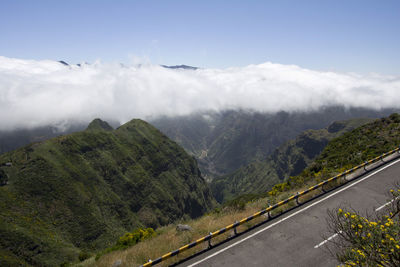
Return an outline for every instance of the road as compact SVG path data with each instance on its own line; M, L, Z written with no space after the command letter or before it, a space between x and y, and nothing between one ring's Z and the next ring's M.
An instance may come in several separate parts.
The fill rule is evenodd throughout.
M326 221L328 209L336 209L340 207L351 207L362 212L372 212L387 203L389 190L393 188L395 183L400 181L400 159L395 160L372 171L335 190L270 221L260 227L190 260L181 264L180 266L337 266L338 262L327 252L325 239L332 234L328 233Z

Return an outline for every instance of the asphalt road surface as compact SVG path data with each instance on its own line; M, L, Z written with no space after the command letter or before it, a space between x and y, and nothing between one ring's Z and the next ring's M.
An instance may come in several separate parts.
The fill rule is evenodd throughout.
M337 266L338 262L326 250L327 243L323 241L332 235L328 231L326 221L328 209L336 209L340 207L351 207L361 212L371 212L383 206L388 200L388 193L390 189L394 188L394 184L400 182L400 158L395 160L372 171L335 190L274 219L267 223L243 235L190 260L181 264L180 266Z

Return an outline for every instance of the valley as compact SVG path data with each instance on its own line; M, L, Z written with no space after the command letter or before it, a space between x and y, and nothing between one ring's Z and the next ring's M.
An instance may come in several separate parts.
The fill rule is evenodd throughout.
M176 249L218 230L281 201L318 183L373 158L398 147L400 140L400 114L393 114L388 117L372 120L353 120L333 123L331 126L316 132L328 134L336 132L337 136L330 140L307 167L299 175L291 176L287 180L272 187L269 191L256 194L242 195L231 201L227 201L212 212L194 220L189 220L185 222L193 228L192 232L185 234L177 232L173 226L160 227L158 236L129 248L126 252L118 251L105 255L97 261L87 261L84 266L107 266L113 263L118 259L127 264L141 265L149 259L155 259L171 251L165 244L173 243ZM165 264L171 264L193 254L203 248L199 248L167 260ZM252 224L247 223L237 231L244 231L253 225L268 219L262 216ZM218 254L218 249L213 249L206 254ZM398 179L392 175L385 178L393 181ZM231 235L232 230L222 234L227 238ZM374 180L375 185L385 186L378 180ZM347 132L339 134L344 128L349 127ZM291 208L297 204L291 203L285 208ZM381 202L385 200L385 196L379 195ZM332 202L333 206L338 205L337 200ZM273 231L269 233L276 236L277 232ZM294 139L287 144L296 143ZM323 216L326 211L324 207L322 211ZM321 229L326 226L319 223ZM291 242L285 242L290 248ZM297 208L291 213L298 213ZM271 249L271 256L276 255ZM304 226L295 223L296 227ZM271 225L277 224L275 219ZM284 237L285 232L279 232ZM232 239L233 244L238 239ZM260 240L255 240L260 246ZM312 247L313 252L319 252ZM306 254L304 260L309 260ZM302 136L295 140L302 140ZM149 245L152 249L148 252ZM357 124L363 124L357 128ZM266 247L271 246L267 242ZM319 235L317 240L322 239ZM371 189L366 191L371 193ZM359 194L357 197L363 198ZM317 198L317 202L322 201ZM278 214L283 211L277 211ZM304 201L309 198L300 200Z
M319 162L330 155L325 153L334 144L338 145L366 125L377 125L361 131L370 133L370 143L377 135L385 137L394 135L395 139L384 139L387 144L380 151L388 148L399 141L393 124L399 119L393 114L386 125L371 118L392 111L350 110L331 108L315 113L288 113L264 114L239 111L228 111L224 113L211 113L165 119L152 122L176 141L172 141L153 126L141 120L133 120L115 129L106 122L99 119L93 120L85 130L32 143L0 155L0 175L1 219L0 230L4 238L0 242L0 254L13 263L33 265L51 265L77 261L77 256L95 253L113 245L124 233L144 227L160 229L167 225L200 217L216 208L246 206L247 201L264 197L271 191L275 195L295 186L301 186L315 176L322 178L350 165L336 164L333 170L324 168L321 173ZM357 115L364 117L335 121L322 128L317 127L337 118L348 118ZM345 153L342 147L337 153ZM365 157L374 155L368 152ZM186 151L178 145L185 146Z
M190 154L194 155L198 161L200 169L206 180L211 181L216 177L226 175L256 161L264 160L274 152L279 146L296 137L304 131L312 129L317 130L327 127L335 121L345 120L355 118L378 118L390 115L395 109L377 110L358 108L346 108L338 106L334 106L307 112L291 112L263 113L247 110L228 110L221 112L201 112L186 116L164 117L149 120L153 125L179 144Z

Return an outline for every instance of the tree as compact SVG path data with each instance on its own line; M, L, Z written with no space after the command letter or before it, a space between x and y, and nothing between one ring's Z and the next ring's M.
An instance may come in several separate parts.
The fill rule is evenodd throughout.
M0 170L0 186L2 186L6 185L8 181L8 177L6 173L1 169Z

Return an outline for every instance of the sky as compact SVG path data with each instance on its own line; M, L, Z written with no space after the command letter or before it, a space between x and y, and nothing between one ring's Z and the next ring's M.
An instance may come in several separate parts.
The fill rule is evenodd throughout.
M154 64L176 65L183 64L207 68L217 68L240 67L267 62L290 65L297 65L304 68L323 71L391 74L396 75L400 74L400 1L379 0L302 0L231 1L209 0L196 1L158 0L136 1L78 0L60 1L48 0L1 0L0 5L0 57L41 60L62 60L72 63L103 61L133 64L140 62L150 62Z
M94 0L44 1L0 0L0 131L51 125L61 128L77 122L87 123L96 118L123 123L135 118L148 119L163 115L188 115L194 112L240 109L271 113L281 111L309 111L332 105L375 109L400 108L400 1L339 0L331 1L324 0L228 1L152 1L118 1ZM200 67L196 70L164 69L160 64L169 65L183 64ZM61 64L59 60L69 62L69 66Z

